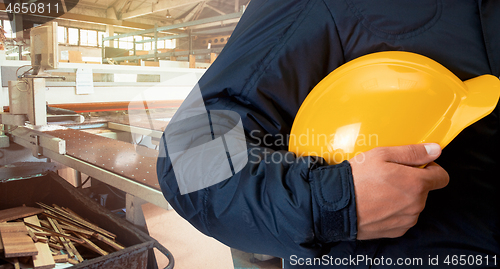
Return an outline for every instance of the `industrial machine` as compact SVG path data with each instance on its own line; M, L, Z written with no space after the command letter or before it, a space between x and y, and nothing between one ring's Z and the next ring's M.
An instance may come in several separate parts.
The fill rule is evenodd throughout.
M148 202L167 209L171 209L161 191L156 178L156 163L157 149L163 130L177 108L204 72L204 69L195 69L168 67L143 67L74 63L60 63L58 59L57 32L57 23L54 22L33 28L31 32L31 65L17 61L6 61L2 63L2 83L5 87L8 83L9 111L0 113L0 123L4 129L0 141L0 147L8 147L10 141L30 149L34 158L45 159L74 169L77 187L82 185L82 175L101 181L126 193L126 218L134 224L144 225L141 204ZM77 91L86 82L91 90L83 93ZM11 79L6 83L7 74L14 69L16 79ZM96 117L99 113L103 114L110 113L117 117ZM83 83L81 74L85 75Z

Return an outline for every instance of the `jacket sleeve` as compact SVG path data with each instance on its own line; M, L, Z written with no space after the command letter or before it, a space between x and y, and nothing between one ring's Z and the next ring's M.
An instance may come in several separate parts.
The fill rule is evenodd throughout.
M341 241L356 239L357 221L351 170L348 162L332 166L325 165L322 158L307 156L298 157L287 151L289 134L293 120L302 102L313 87L326 75L344 62L342 48L333 18L322 0L274 1L252 0L224 49L217 59L200 80L198 84L206 114L198 113L202 121L206 120L210 126L209 133L202 131L203 127L183 104L172 120L186 119L175 123L183 129L170 137L183 137L183 144L194 144L199 147L219 136L217 122L222 122L221 117L215 118L216 111L230 111L237 114L243 126L247 161L239 169L235 169L234 158L228 178L206 188L182 194L174 165L178 161L189 167L184 173L189 173L202 163L209 164L211 158L206 156L172 160L172 150L178 143L168 143L168 131L162 140L157 168L158 178L165 197L177 212L202 232L232 247L249 252L267 254L285 258L295 255L311 257L320 255L328 245ZM202 174L221 173L222 166L213 163L212 170ZM228 159L233 158L226 146Z

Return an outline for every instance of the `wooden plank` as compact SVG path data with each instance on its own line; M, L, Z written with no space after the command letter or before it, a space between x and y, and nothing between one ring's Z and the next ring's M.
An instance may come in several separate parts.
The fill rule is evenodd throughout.
M48 246L54 249L59 250L59 251L63 249L64 247L59 244L54 243L50 242L48 244L50 245Z
M34 234L33 230L29 228L28 231L28 235L32 238L33 242L36 242L34 243L38 242L38 237Z
M14 269L20 269L20 263L18 259L19 258L13 258L12 261L13 266L14 264Z
M81 234L86 234L84 235L92 236L95 232L91 230L84 228L80 227L82 226L77 226L67 221L61 220L60 219L59 223L63 229L68 230L73 232L77 232Z
M56 263L64 263L68 262L68 255L66 254L60 254L62 255L57 255L53 256L54 259Z
M21 222L12 222L8 223L0 223L0 232L27 232L26 226Z
M66 241L67 246L72 250L67 252L71 255L69 256L73 256L69 253L72 252L79 262L83 262L83 258L82 257L71 241L63 237L60 237L60 239L63 243L64 246L64 241ZM65 231L60 227L58 222L57 221L50 218L49 217L49 221L56 231L57 231L62 234L65 234Z
M195 68L196 66L196 60L195 55L190 54L189 57L189 68Z
M212 64L216 59L218 55L215 53L210 53L210 63Z
M75 256L79 262L83 262L83 258L82 257L72 242L66 239L69 246L72 250L72 251L75 255ZM60 227L59 223L55 220L54 221L53 219L54 223L60 232L60 233L65 234L66 234L64 229Z
M55 262L53 258L52 253L47 243L37 242L35 245L38 251L38 255L34 255L33 258L34 269L43 269L54 268L55 266Z
M4 247L4 255L6 258L30 256L37 255L38 251L34 243L28 234L26 226L21 222L16 222L14 223L4 223L0 224L0 232L2 240Z
M23 207L18 207L2 210L0 210L0 222L3 222L7 221L14 220L30 216L42 213L44 209L30 207L26 207L22 206Z
M78 225L88 228L92 230L100 233L113 239L115 239L116 235L99 227L98 226L91 223L82 219L76 218L69 214L63 211L60 211L54 208L49 206L42 203L36 203L45 209L53 213L51 214L46 214L49 212L45 212L43 213L52 218L57 218L56 214L62 217L63 217L69 221L73 222Z
M63 237L78 243L84 243L84 241L78 238L76 238L72 236L66 234L62 234L57 232L51 231L52 230L46 228L38 227L39 228L44 231L48 233L49 233L54 236ZM31 227L32 225L33 224L26 223L26 225Z
M67 242L65 238L61 236L59 236L59 239L66 250L69 256L70 257L76 256L75 255L70 247ZM49 217L48 220L54 230L58 233L59 233L59 229L57 227L54 222L55 220Z
M72 250L75 255L75 256L78 261L78 262L82 262L84 261L78 250L76 248L73 243L69 241L68 244L69 246Z
M125 248L124 247L112 240L106 237L96 233L93 236L102 242L107 244L117 250L121 250Z
M41 226L42 227L48 228L50 229L52 228L48 222L49 221L44 220L40 220Z
M55 266L55 262L52 256L52 252L51 252L48 243L38 242L35 245L38 251L38 254L33 256L33 259L34 269L45 269L54 268ZM40 227L40 223L37 216L35 216L37 215L26 218L24 218L24 222L27 223ZM28 228L28 232L32 230L34 228ZM48 239L44 237L43 237L42 238L46 240Z
M48 239L46 237L42 236L37 236L37 242L48 243Z
M42 237L52 236L52 234L47 232L44 232L36 231L33 233L37 236Z
M82 245L97 253L103 256L106 255L110 254L109 253L103 250L99 247L89 240L80 235L77 234L78 237L84 240L87 243Z

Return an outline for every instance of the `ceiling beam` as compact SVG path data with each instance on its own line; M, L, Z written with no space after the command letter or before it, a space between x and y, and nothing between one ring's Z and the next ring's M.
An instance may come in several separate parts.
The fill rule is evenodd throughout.
M127 0L116 0L118 1L114 3L116 4L114 4L116 8L114 9L118 12L116 13L121 13L123 9L128 2Z
M224 15L228 14L214 7L207 3L206 6L208 8L209 8L222 15Z
M109 7L106 11L106 15L108 19L112 19L117 20L116 12L115 11L113 7Z
M63 9L64 13L67 13L67 8L65 2L65 0L61 0L61 2Z
M200 4L198 6L197 10L191 19L188 20L187 17L184 19L185 22L190 21L198 20L198 19L205 7L207 0L200 2Z
M151 6L146 6L148 7L141 8L125 13L122 14L122 18L120 19L128 19L138 17L149 14L170 9L195 3L201 2L201 0L162 0L164 1L160 1L156 4L153 3Z
M200 8L203 8L203 3L198 3L185 17L184 15L183 22L184 22L192 20L192 19L196 13L197 13Z
M138 23L120 20L111 19L84 15L72 13L67 13L59 17L62 19L73 20L99 24L108 25L119 26L128 28L143 29L148 29L154 27L153 25Z

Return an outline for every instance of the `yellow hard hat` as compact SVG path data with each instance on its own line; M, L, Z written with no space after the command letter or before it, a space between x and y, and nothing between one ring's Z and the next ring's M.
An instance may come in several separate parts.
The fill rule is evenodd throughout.
M437 143L443 148L465 128L493 111L498 101L500 93L500 82L497 77L490 75L483 75L463 82L447 69L438 63L424 56L408 52L393 51L374 53L360 57L345 64L333 71L312 90L301 106L294 121L289 140L289 150L300 156L321 156L330 164L336 164L376 147L426 143Z

